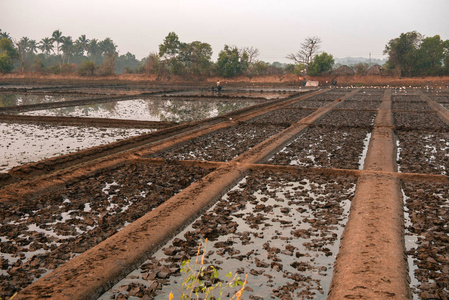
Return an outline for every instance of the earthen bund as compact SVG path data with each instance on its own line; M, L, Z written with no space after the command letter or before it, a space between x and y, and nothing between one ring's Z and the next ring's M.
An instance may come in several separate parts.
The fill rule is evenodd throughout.
M213 172L186 188L152 211L101 243L64 264L19 292L12 299L96 299L163 245L168 240L214 203L251 170L268 169L285 172L321 174L331 174L356 177L358 181L347 224L341 240L340 251L336 260L332 282L328 296L329 299L411 299L409 283L408 268L405 254L403 205L400 187L401 180L418 180L448 183L446 176L435 175L398 173L396 163L396 144L391 106L391 90L386 89L375 121L363 170L353 170L310 168L305 169L289 166L276 166L263 164L272 155L284 147L310 126L360 90L348 91L346 95L317 110L313 113L228 162L180 161L175 163L203 166L214 168ZM235 113L196 123L171 127L160 133L148 134L144 138L138 137L128 146L118 143L111 146L69 155L13 169L8 180L0 191L1 201L9 206L19 201L25 201L45 192L61 189L68 184L118 166L135 162L160 164L173 163L162 159L146 158L153 153L181 145L192 139L248 120L254 117L308 98L326 91L318 91L307 95L274 101ZM448 113L425 96L421 95L445 120L449 120Z

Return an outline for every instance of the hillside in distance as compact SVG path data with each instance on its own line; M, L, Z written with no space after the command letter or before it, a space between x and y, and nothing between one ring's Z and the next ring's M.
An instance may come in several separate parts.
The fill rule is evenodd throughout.
M376 65L374 64L383 65L387 60L386 58L382 59L373 58L353 57L346 57L344 58L334 58L335 64L345 65L352 66L359 63L367 63L371 65Z

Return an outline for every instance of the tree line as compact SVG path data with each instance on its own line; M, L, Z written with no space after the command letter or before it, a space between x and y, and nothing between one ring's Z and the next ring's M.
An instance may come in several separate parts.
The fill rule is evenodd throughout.
M9 34L0 30L0 72L5 73L15 71L60 74L67 74L76 73L87 76L100 75L108 75L126 73L155 74L159 76L181 75L198 76L205 76L218 75L226 77L241 75L280 75L293 68L277 62L270 64L256 59L259 54L259 50L252 47L241 48L225 45L224 49L220 52L218 61L214 63L211 59L213 51L210 44L198 41L187 43L180 41L176 33L170 32L159 46L159 51L150 53L147 57L139 60L130 51L123 55L119 55L116 45L110 37L103 40L89 39L84 34L76 39L63 35L60 30L55 30L50 37L46 37L39 41L34 40L24 37L17 41L11 38Z
M217 61L213 62L211 58L213 52L210 44L199 41L188 43L181 41L175 32L170 32L161 43L157 52L152 52L140 61L130 52L120 56L116 45L110 37L103 40L89 39L84 34L75 39L70 36L64 36L60 30L55 30L50 37L37 41L24 37L17 41L13 40L9 34L0 30L0 72L5 73L14 71L62 74L77 73L82 76L107 75L126 73L155 74L161 77L168 77L172 75L195 77L221 76L226 77L245 75L251 78L258 75L276 75L281 79L284 74L315 75L331 74L335 65L333 55L320 51L322 40L318 37L307 37L300 45L299 50L286 56L293 63L283 64L278 62L268 63L258 59L259 49L252 47L240 47L227 45L219 52ZM401 34L400 37L390 40L385 47L384 54L388 54L388 61L383 67L384 72L401 76L444 75L449 74L449 40L443 41L439 35L432 37L425 37L415 31ZM356 73L361 75L366 74L368 64L358 64L353 66Z
M403 33L398 37L390 40L385 47L384 54L387 54L389 58L385 66L385 69L400 76L428 76L449 75L449 40L442 40L440 36L436 35L432 37L426 37L415 31Z

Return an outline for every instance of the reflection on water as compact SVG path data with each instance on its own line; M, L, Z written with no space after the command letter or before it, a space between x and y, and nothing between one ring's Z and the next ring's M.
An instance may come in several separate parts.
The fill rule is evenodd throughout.
M0 173L5 172L16 166L33 162L52 157L69 153L96 146L110 143L130 137L147 133L154 131L154 129L135 129L113 128L102 128L71 126L56 126L45 124L34 125L32 124L12 124L0 123L0 134L2 138L0 145Z
M26 112L21 114L29 115L42 116L86 117L150 121L173 121L179 123L200 120L221 115L233 111L253 105L260 102L250 100L226 101L212 99L190 100L147 99L134 99L136 100L117 101L81 106L68 107Z
M81 97L78 95L48 95L26 94L4 93L0 93L0 107L8 107L22 105L39 104L57 102L67 101L75 99L79 99Z

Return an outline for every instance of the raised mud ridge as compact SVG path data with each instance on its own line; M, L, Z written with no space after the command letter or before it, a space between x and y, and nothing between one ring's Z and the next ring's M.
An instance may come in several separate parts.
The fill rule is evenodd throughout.
M334 95L332 100L320 101L315 99L329 90L321 90L302 95L294 95L285 99L271 101L219 117L180 125L168 124L166 129L127 140L15 168L4 178L0 196L2 208L8 209L57 193L67 193L67 188L80 182L102 176L112 171L125 169L129 176L139 174L141 165L170 175L163 180L176 182L179 192L159 195L166 198L122 229L106 234L85 251L63 263L46 275L20 290L12 299L96 299L136 268L174 236L209 208L250 172L268 171L283 174L337 176L357 179L357 183L347 223L341 240L327 299L410 299L412 295L406 249L404 242L404 205L401 185L405 182L423 182L447 187L449 181L445 175L414 172L398 172L397 143L391 89L380 90L383 96L380 103L366 101L356 105L354 101L363 99L362 89L350 89ZM287 152L302 140L312 139L317 130L326 130L329 120L335 121L329 134L338 135L339 130L351 130L362 136L367 132L371 133L365 160L361 170L339 157L354 152L348 147L329 158L322 158L321 167L308 164L304 157L295 159L306 163L292 166L293 156ZM202 146L212 137L222 137L229 128L239 135L239 126L252 127L253 143L239 147L241 141L235 142L235 154L231 148L208 153ZM429 113L437 113L446 124L449 119L448 111L426 95L415 92L420 101L430 105ZM296 107L312 109L295 121L279 121L278 111L288 112ZM348 125L348 116L355 113L364 118L377 114L372 126L362 122ZM267 113L276 117L277 125L262 120ZM185 158L178 153L184 152L197 157L204 155L204 159ZM449 271L446 267L445 256L440 260L441 272ZM432 294L423 285L420 292ZM187 175L195 172L202 174L194 178ZM356 110L363 104L363 113ZM176 172L184 179L176 179ZM107 226L107 217L102 220ZM317 155L314 162L320 159ZM45 122L52 120L43 118ZM258 135L262 127L264 131Z

